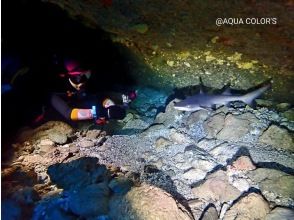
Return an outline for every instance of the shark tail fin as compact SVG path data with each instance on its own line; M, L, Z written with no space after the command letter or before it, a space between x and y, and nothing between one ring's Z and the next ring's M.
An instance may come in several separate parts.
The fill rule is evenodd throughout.
M248 93L242 96L241 100L248 105L252 106L253 105L253 101L260 96L271 87L271 84L268 84L258 89Z

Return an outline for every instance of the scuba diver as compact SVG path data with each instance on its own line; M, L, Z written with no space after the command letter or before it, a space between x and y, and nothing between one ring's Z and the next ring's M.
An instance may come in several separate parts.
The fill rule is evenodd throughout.
M54 93L51 97L51 104L63 117L71 121L92 120L98 125L104 125L111 119L122 120L126 115L126 110L130 102L132 102L137 96L135 91L128 92L127 94L122 94L112 93L116 95L99 93L94 95L87 92L91 90L91 80L95 74L93 74L91 70L82 66L79 61L72 59L64 60L64 66L67 72L64 74L58 74L67 81L67 85L71 87L64 93ZM97 86L97 81L92 80L92 85Z

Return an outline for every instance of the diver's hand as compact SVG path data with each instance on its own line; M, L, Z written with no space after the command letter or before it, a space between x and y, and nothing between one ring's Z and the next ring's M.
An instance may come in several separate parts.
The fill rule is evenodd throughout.
M105 118L103 117L104 118L99 118L95 120L95 123L98 125L105 125L107 122Z

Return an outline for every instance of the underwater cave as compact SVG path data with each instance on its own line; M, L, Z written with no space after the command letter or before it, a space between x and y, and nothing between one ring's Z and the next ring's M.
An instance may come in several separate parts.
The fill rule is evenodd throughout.
M290 0L278 1L249 1L129 0L3 0L1 4L1 206L2 219L97 219L101 220L130 219L253 219L294 219L294 73L294 52L293 35L294 3Z

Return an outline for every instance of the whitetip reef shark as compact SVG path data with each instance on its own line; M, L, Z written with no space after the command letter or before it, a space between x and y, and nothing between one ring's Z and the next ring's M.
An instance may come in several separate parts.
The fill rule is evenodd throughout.
M201 89L199 93L195 95L191 96L190 96L185 99L174 104L174 108L181 111L196 111L202 109L211 109L215 107L216 106L226 105L234 101L241 101L249 105L252 105L253 101L258 97L260 96L271 87L271 84L269 83L253 91L243 95L232 95L227 88L223 93L218 95L208 94L203 93Z

